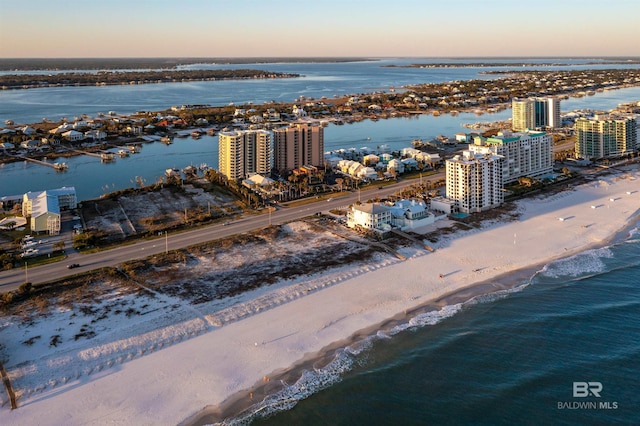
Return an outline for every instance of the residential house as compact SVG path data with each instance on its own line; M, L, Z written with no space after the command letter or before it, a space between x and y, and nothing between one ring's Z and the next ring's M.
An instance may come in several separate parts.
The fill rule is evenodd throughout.
M367 203L363 204L353 204L347 215L347 226L354 228L357 227L361 227L379 232L383 232L391 229L392 219L391 209L388 207L378 203Z
M96 130L91 130L84 133L84 135L85 139L89 139L95 141L103 140L107 137L107 133L103 131L95 129Z
M391 172L393 170L396 174L400 174L404 173L405 169L405 164L400 160L396 159L392 159L392 160L388 162L387 169L387 170Z
M71 142L81 141L84 140L84 134L81 132L74 130L70 130L63 133L62 132L62 137Z
M32 150L38 147L40 142L37 140L27 140L21 142L20 147L23 148L30 150Z

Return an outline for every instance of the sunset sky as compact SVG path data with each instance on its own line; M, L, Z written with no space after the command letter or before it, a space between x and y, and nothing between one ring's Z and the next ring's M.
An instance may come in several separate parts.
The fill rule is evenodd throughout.
M291 0L116 0L104 1L82 0L0 0L0 57L298 57L321 56L416 57L484 56L640 56L640 0L538 0L534 2L497 0L319 0L313 1Z

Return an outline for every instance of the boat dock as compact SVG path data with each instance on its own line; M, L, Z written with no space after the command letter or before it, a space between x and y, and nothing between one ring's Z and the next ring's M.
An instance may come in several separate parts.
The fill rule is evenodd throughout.
M50 163L43 161L27 157L21 156L16 156L16 158L20 158L26 161L32 162L36 164L39 164L44 166L51 167L58 171L63 171L67 169L67 164L63 162L61 163Z
M117 155L111 152L104 151L96 152L91 152L74 149L71 150L71 151L82 154L94 157L99 158L103 161L107 162L114 161Z

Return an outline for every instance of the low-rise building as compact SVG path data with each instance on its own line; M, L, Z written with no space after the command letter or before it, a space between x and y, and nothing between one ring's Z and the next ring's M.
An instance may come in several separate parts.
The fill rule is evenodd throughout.
M61 188L43 191L29 192L22 195L22 213L24 217L32 216L33 210L33 201L42 195L54 196L56 199L58 208L64 210L75 209L77 206L77 199L76 192L74 187L63 187Z
M380 232L391 229L392 219L391 209L388 207L378 203L367 203L363 204L354 204L349 211L347 215L347 226L354 228L358 226L368 229Z
M434 223L437 218L433 213L428 210L425 202L421 200L401 200L394 203L395 204L391 207L392 215L392 225L404 231L410 230L429 225Z
M44 232L48 233L50 235L55 235L59 234L61 226L61 220L60 209L57 197L44 191L39 194L36 198L30 200L31 207L30 222L30 226L31 232L36 234Z

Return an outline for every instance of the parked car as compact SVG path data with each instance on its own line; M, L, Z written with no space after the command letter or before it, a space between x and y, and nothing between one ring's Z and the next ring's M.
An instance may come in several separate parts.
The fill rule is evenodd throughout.
M76 268L80 266L78 263L75 263L67 265L68 270L69 269L73 269Z

